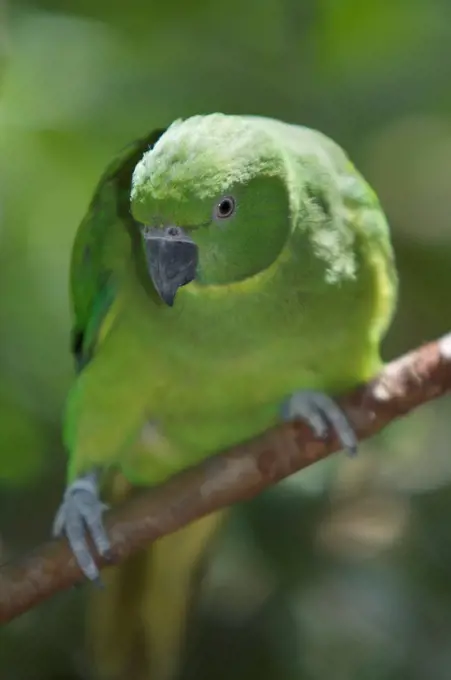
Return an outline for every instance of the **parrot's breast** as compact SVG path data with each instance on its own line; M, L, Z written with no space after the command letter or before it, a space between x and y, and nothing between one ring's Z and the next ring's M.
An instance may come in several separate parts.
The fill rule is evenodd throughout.
M369 340L368 321L363 317L341 314L342 322L338 323L334 313L330 314L330 329L320 307L317 314L305 312L296 298L297 306L289 301L270 304L271 300L193 300L187 295L177 300L173 308L162 307L152 314L146 306L130 304L116 332L115 345L135 398L140 399L147 424L141 433L140 450L145 451L144 461L152 460L153 475L159 470L158 480L186 464L187 459L193 462L257 435L279 421L282 404L294 392L300 389L311 389L333 394L353 386L374 372L378 357Z

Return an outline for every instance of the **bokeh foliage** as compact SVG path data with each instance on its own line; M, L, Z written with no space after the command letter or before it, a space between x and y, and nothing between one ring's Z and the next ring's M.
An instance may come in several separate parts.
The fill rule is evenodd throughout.
M256 113L317 127L343 145L379 193L392 225L401 283L399 311L383 349L386 359L450 329L451 233L451 2L447 0L257 0L145 2L141 0L16 0L0 8L0 556L4 561L45 539L63 489L65 459L60 436L61 414L72 371L68 348L70 325L67 279L71 241L101 171L121 146L151 129L197 112ZM215 552L192 623L184 678L350 680L449 679L451 672L451 534L447 520L451 507L451 447L450 400L443 399L407 418L364 447L357 462L338 457L298 475L236 511ZM80 637L84 589L62 595L4 628L0 634L0 673L9 680L79 679L89 677Z

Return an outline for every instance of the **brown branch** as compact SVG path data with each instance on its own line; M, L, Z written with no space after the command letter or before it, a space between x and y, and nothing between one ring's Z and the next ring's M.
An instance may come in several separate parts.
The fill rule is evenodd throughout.
M158 538L175 531L197 518L229 505L252 497L274 483L338 450L338 441L332 436L326 441L316 440L306 425L296 422L271 429L254 440L235 447L229 451L210 458L202 464L181 473L157 489L149 490L106 515L106 524L112 543L112 559L116 564ZM371 382L342 397L339 401L360 439L373 435L393 420L418 406L439 396L451 389L451 333L440 340L428 344L392 362ZM47 543L25 558L3 566L0 570L0 623L5 623L58 592L82 581L82 576L65 539ZM106 560L98 559L98 566L106 566Z

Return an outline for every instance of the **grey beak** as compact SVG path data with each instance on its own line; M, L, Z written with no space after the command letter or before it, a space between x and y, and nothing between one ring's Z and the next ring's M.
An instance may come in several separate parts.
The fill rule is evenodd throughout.
M147 228L143 235L144 245L148 271L156 290L163 301L169 306L173 306L177 290L195 279L198 260L198 248L195 243L182 228L175 226L169 226L164 228Z

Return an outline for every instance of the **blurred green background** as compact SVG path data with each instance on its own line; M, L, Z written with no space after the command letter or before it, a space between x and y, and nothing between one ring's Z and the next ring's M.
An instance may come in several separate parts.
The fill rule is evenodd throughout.
M61 413L73 369L68 351L70 323L67 283L71 241L101 172L121 146L151 129L192 114L215 111L268 115L320 129L342 144L380 195L392 226L401 282L399 310L383 349L387 359L451 329L451 0L172 0L157 2L138 0L16 0L0 6L0 561L6 561L46 539L63 490L65 462L60 436ZM416 412L364 446L357 461L340 456L297 475L252 502L236 508L207 571L191 624L182 679L335 680L448 680L451 676L451 400L443 399ZM2 680L79 680L92 677L81 643L84 588L61 594L0 630L0 673Z

